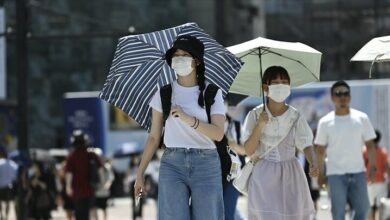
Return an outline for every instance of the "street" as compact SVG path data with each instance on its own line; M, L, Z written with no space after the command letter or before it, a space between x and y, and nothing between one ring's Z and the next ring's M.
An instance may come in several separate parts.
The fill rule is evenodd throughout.
M122 220L131 219L131 214L130 216L131 211L130 206L131 208L131 202L130 198L115 198L110 201L110 206L108 209L108 220ZM317 203L318 207L317 220L331 220L329 201L327 198L327 195L325 191L323 191L320 198ZM143 220L152 220L157 219L156 204L154 200L148 200L144 207L144 215ZM245 196L241 196L238 202L238 206L244 216L247 216L247 200ZM66 220L65 213L63 209L59 209L53 212L52 213L53 220ZM11 210L11 214L9 220L16 220L14 210L12 205ZM103 214L99 213L100 217Z

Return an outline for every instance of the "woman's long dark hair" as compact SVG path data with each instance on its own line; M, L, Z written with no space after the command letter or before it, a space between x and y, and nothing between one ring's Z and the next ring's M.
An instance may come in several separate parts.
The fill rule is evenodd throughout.
M205 68L204 63L201 62L198 66L197 64L196 71L197 83L199 87L200 93L198 98L198 102L199 106L204 107L204 98L203 94L206 86L205 83Z

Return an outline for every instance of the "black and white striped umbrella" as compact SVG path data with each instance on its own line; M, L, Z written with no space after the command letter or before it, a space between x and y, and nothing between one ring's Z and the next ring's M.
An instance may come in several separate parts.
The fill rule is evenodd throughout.
M188 23L183 25L155 32L144 34L127 36L120 38L117 47L108 76L99 97L113 105L121 109L138 122L144 128L149 129L151 124L151 112L149 105L151 99L159 87L169 84L176 79L175 73L167 63L164 56L166 51L170 48L177 37L183 35L191 35L202 41L205 47L204 59L205 65L205 76L208 81L220 87L224 95L226 95L237 74L241 67L242 63L238 58L213 39L199 27L194 23Z

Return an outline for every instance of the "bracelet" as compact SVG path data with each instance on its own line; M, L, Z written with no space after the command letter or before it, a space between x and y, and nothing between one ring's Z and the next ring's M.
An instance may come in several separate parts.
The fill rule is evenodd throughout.
M199 125L200 122L199 119L197 119L196 124L197 125L193 128L196 129L197 129Z
M194 127L195 126L197 122L197 119L194 115L193 119L194 117L194 124L190 127Z

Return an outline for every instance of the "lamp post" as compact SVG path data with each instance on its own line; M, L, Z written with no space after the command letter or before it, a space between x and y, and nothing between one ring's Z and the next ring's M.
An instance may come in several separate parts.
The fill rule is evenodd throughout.
M28 92L28 83L27 40L27 11L26 0L16 0L16 36L17 58L17 62L18 90L18 101L17 105L18 119L18 147L22 162L25 165L29 159L28 146L28 106L27 102ZM25 172L26 168L22 165L19 169L18 186L18 193L16 201L17 209L17 219L22 220L26 219L25 198L25 186L24 182L25 178Z

